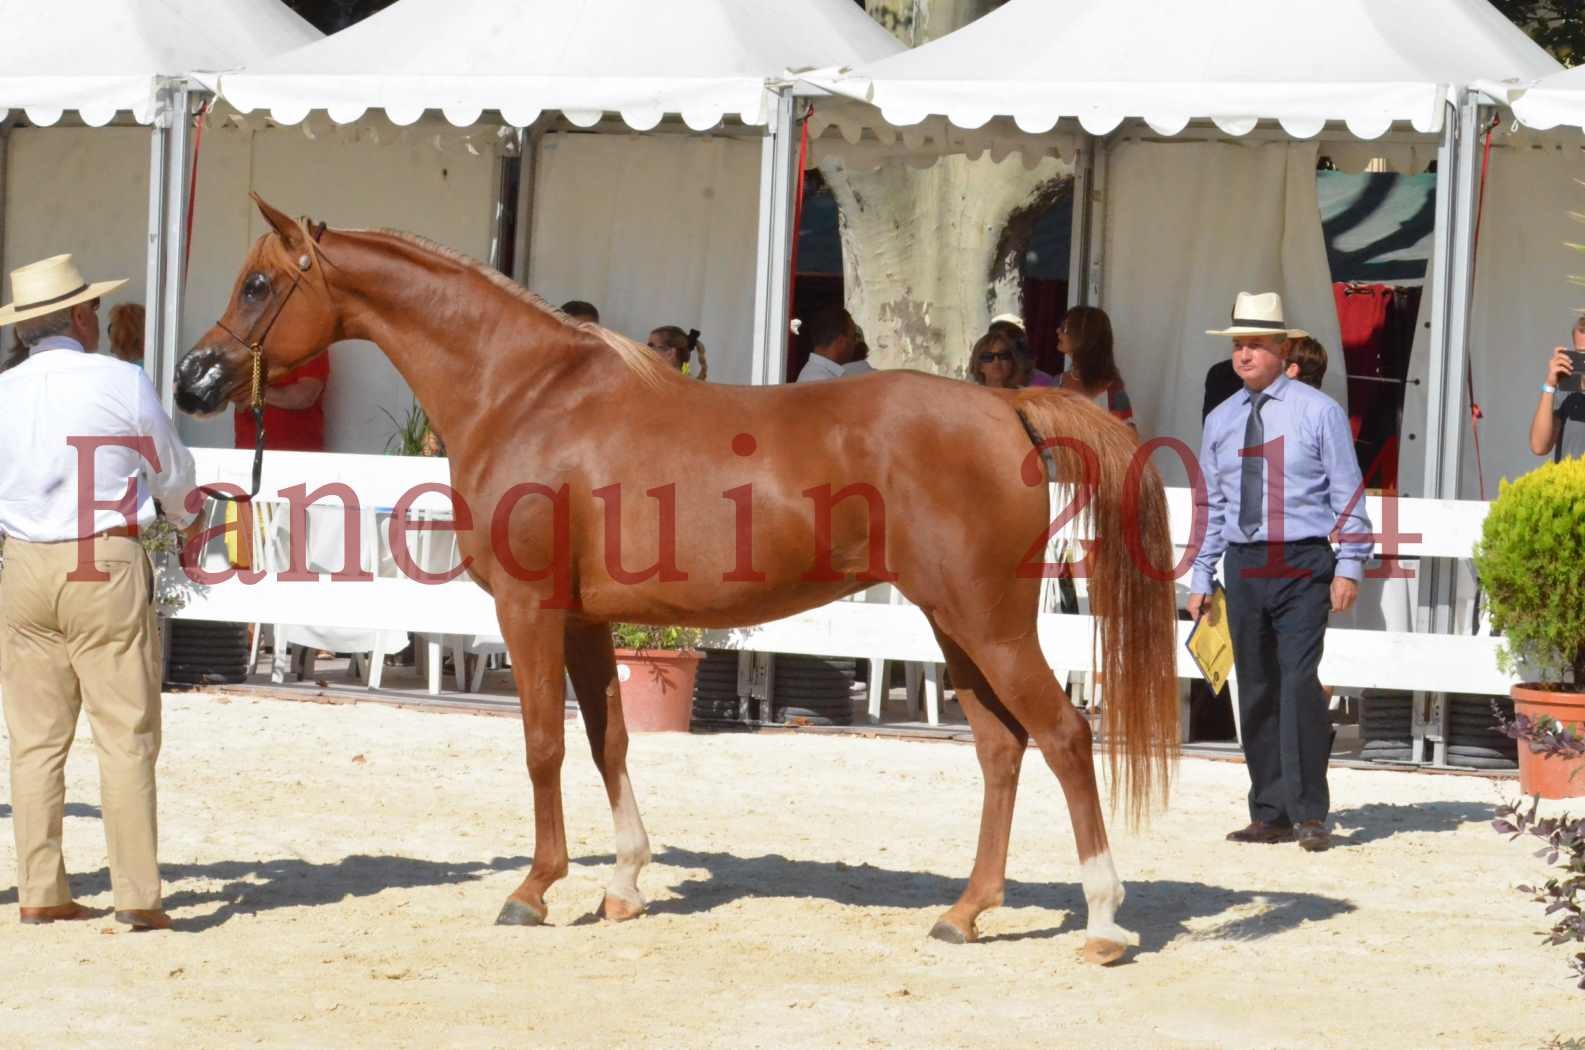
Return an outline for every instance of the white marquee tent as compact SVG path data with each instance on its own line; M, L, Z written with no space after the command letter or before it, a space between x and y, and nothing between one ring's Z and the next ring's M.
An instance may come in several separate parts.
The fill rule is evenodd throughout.
M8 269L56 252L73 251L86 272L130 277L120 298L150 301L145 323L150 368L171 360L178 330L159 311L159 291L167 281L179 280L181 254L171 249L181 232L181 209L170 202L182 193L182 163L187 136L185 76L194 69L225 69L312 41L321 34L276 0L0 0L0 23L6 27L6 63L0 71L0 259ZM20 111L27 123L19 128L5 111ZM57 127L69 112L80 120Z
M700 328L711 351L711 378L732 382L764 381L783 356L796 130L791 97L791 73L811 67L876 59L902 47L849 0L789 4L776 0L532 0L509 4L485 0L401 0L385 10L314 45L204 81L240 112L267 111L275 121L292 125L321 110L337 123L356 121L376 109L400 127L436 110L457 127L496 117L502 125L561 132L532 136L524 200L517 274L551 301L580 297L598 304L605 324L639 338L657 324ZM407 216L395 213L385 225L402 225ZM584 127L618 134L578 135Z
M120 112L129 112L138 123L151 124L157 116L157 97L163 81L200 70L225 70L300 46L322 35L277 0L0 0L0 24L5 27L6 59L0 70L0 110L23 109L31 123L41 126L54 125L66 111L75 111L90 127L106 125Z
M1569 330L1585 305L1585 294L1569 277L1585 272L1585 259L1566 242L1585 240L1585 230L1570 222L1569 215L1585 211L1585 142L1579 134L1585 123L1585 70L1575 68L1534 78L1484 80L1475 84L1487 103L1476 123L1492 137L1488 163L1482 165L1482 215L1471 296L1468 379L1483 416L1478 454L1467 422L1463 442L1461 496L1495 496L1500 479L1516 477L1540 463L1528 448L1528 434L1546 361L1554 347L1570 345Z
M1202 333L1223 319L1238 290L1282 290L1292 320L1337 347L1337 327L1312 175L1321 154L1346 167L1383 157L1399 170L1422 171L1437 149L1439 181L1437 256L1414 358L1429 374L1405 407L1405 428L1426 451L1405 451L1400 491L1417 495L1452 491L1442 446L1462 420L1442 418L1453 398L1442 393L1460 363L1462 329L1448 291L1467 281L1468 215L1453 191L1473 185L1469 113L1456 120L1464 87L1479 78L1540 77L1560 67L1484 0L1285 0L1011 0L1005 6L952 34L910 52L858 67L817 71L803 78L812 88L859 100L873 107L872 135L943 119L958 128L1020 133L1044 149L1076 121L1081 185L1075 196L1075 256L1089 280L1074 271L1075 298L1108 308L1119 330L1119 358L1143 429L1198 444L1201 377L1225 347Z

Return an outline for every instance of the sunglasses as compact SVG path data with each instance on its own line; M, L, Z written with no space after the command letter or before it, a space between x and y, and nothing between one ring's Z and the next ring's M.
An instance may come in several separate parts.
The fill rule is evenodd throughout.
M997 351L983 354L980 359L982 364L986 364L999 361L1011 363L1014 359L1014 354L1010 351Z

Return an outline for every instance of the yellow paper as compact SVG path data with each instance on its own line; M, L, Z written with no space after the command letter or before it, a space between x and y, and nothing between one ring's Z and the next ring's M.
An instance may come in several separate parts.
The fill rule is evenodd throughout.
M240 569L251 569L251 536L243 535L239 503L233 501L225 501L224 522L225 527L224 540L228 564Z
M1230 630L1227 619L1226 595L1224 589L1218 585L1214 589L1205 611L1193 628L1186 642L1186 646L1204 678L1214 693L1220 693L1233 671L1234 655Z

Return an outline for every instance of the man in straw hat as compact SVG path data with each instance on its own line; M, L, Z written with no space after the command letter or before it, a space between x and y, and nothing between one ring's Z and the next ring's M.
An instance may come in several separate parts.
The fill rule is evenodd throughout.
M132 364L94 353L100 342L99 299L126 282L86 282L66 254L12 271L13 302L0 309L0 327L13 326L29 357L0 378L0 530L6 538L0 589L0 687L10 744L12 801L22 923L38 924L93 916L70 896L61 850L65 762L82 706L86 710L100 764L102 808L116 919L135 928L167 929L156 857L156 761L160 746L160 662L150 562L136 536L154 521L156 496L179 527L197 528L186 501L194 489L194 461L177 436L146 373Z
M1238 294L1230 327L1207 333L1232 339L1231 362L1244 388L1220 404L1206 417L1200 461L1206 488L1195 498L1208 517L1205 541L1195 560L1188 611L1196 620L1208 605L1218 561L1225 555L1227 607L1234 652L1243 749L1252 785L1249 795L1250 825L1228 835L1231 841L1253 843L1297 842L1311 852L1330 846L1326 822L1330 802L1326 776L1331 737L1327 701L1317 674L1328 615L1353 606L1363 566L1373 549L1350 427L1343 409L1326 394L1284 375L1283 342L1307 334L1287 326L1278 294ZM1339 532L1342 548L1335 555L1329 537Z

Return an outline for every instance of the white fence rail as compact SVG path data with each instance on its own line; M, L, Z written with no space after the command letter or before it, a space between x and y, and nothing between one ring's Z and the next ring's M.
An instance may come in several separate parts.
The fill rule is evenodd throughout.
M180 616L187 618L491 636L500 632L491 598L465 578L446 584L425 584L397 575L327 587L268 578L253 585L234 580L194 590ZM1417 579L1365 582L1359 619L1375 626L1330 628L1320 675L1326 683L1345 688L1389 688L1429 692L1504 693L1515 679L1496 666L1497 639L1484 635L1423 633L1414 631ZM941 653L923 616L910 605L843 601L759 626L707 632L707 646L750 651L862 657L925 663L941 662ZM450 481L445 460L332 454L272 453L266 457L260 498L274 497L289 486L306 485L309 492L330 483L346 484L366 510L389 508L416 485ZM1402 567L1417 576L1421 558L1468 559L1488 506L1474 501L1397 500L1398 532L1419 535L1397 545ZM1041 614L1038 635L1051 666L1068 671L1089 670L1093 623L1088 615ZM247 485L252 453L227 450L196 450L200 479ZM1173 542L1181 550L1191 536L1192 508L1188 489L1169 489ZM449 510L443 496L425 495L414 504L420 510ZM1377 531L1383 528L1382 500L1371 496L1367 507ZM1180 644L1178 659L1179 676L1194 677L1197 671ZM1186 637L1189 625L1182 621L1179 636Z

